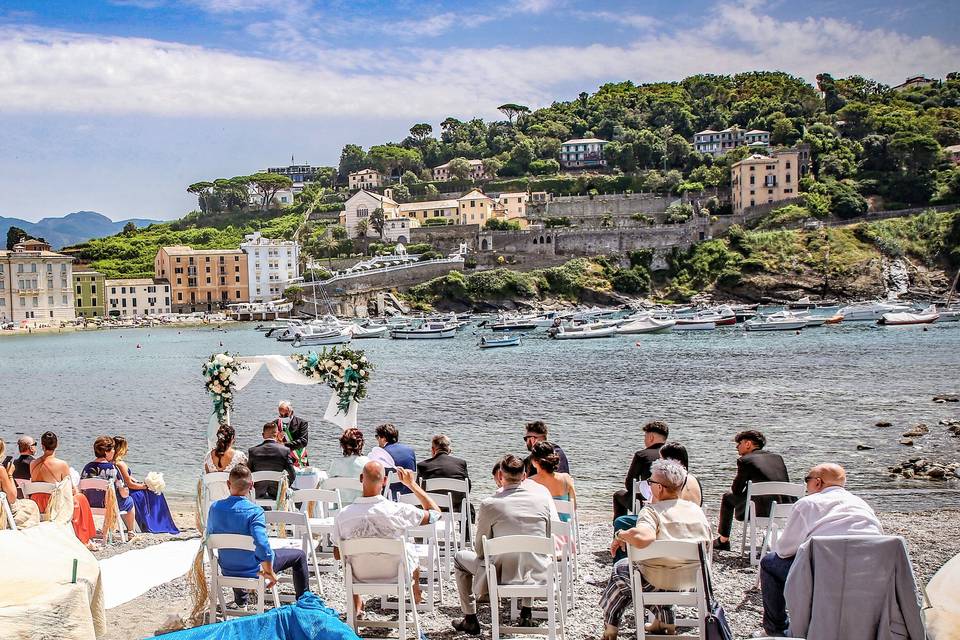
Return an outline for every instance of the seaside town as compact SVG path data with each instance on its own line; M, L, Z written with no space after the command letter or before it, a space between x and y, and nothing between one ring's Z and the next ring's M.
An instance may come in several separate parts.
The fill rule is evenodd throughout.
M18 73L0 76L13 151L0 210L0 518L0 637L14 639L326 640L544 637L550 640L805 638L809 640L960 640L960 361L960 52L953 6L935 1L922 12L877 2L857 16L761 2L707 3L695 32L686 7L662 7L655 18L626 3L543 0L352 6L349 18L321 0L280 7L257 1L97 0L84 9L72 6L0 9L0 51ZM746 23L786 34L774 46Z

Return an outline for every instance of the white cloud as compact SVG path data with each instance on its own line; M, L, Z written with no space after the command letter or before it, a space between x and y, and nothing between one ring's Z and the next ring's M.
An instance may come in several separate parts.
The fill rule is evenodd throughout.
M273 0L188 0L188 3L197 7L204 11L211 13L241 13L258 11L278 6Z
M0 111L27 113L62 112L69 113L241 117L388 117L418 119L495 114L495 106L507 101L539 106L607 81L630 79L638 82L680 79L694 73L728 73L757 69L783 70L813 81L816 74L825 71L840 76L857 73L893 84L917 72L941 77L956 66L960 48L929 37L914 38L886 30L870 30L836 19L777 20L745 5L725 4L704 18L703 24L684 29L639 31L630 44L618 45L450 48L407 47L344 49L323 45L322 31L291 30L288 22L260 23L251 33L284 41L288 57L297 53L298 61L268 59L193 46L129 38L102 38L44 30L0 29L0 95L4 96ZM451 18L440 17L425 29L443 29Z
M558 0L514 0L512 7L515 11L522 13L540 14L556 8L562 3Z

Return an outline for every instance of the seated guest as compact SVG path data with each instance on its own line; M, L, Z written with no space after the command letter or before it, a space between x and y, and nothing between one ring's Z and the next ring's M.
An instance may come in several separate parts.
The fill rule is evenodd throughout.
M309 576L307 557L301 549L285 548L273 550L269 544L264 509L250 501L248 497L253 482L251 472L245 465L238 464L231 470L228 481L230 496L211 504L207 520L207 534L235 534L252 536L255 547L254 551L227 549L218 551L218 563L224 576L254 578L261 574L265 579L267 589L277 582L277 573L290 568L297 598L307 591ZM247 603L246 590L234 588L234 602L242 609Z
M124 459L128 450L128 444L125 438L121 436L114 436L114 463L119 471L128 489L135 506L135 518L141 532L179 534L179 530L173 520L164 496L151 491L145 484L136 481Z
M13 515L17 528L21 529L36 526L40 520L40 513L38 504L31 500L17 499L17 490L14 482L7 469L0 465L0 492L5 494ZM4 457L6 450L5 442L0 438L0 460ZM1 513L0 516L0 528L6 528L8 523Z
M548 536L550 520L556 517L556 511L547 491L533 489L525 483L525 465L521 459L513 455L506 455L501 459L497 473L498 491L482 503L478 511L473 550L465 549L456 553L454 564L458 591L464 619L453 622L453 627L458 631L472 635L480 635L481 629L477 614L477 600L488 594L483 555L483 539L516 535ZM530 555L517 557L501 556L496 561L500 582L523 583L532 579L539 580L552 559L545 557ZM535 626L529 601L525 601L521 609L519 625L524 626Z
M744 521L746 506L746 489L748 480L754 483L770 481L789 482L788 472L781 456L764 450L766 438L760 431L748 430L737 434L734 439L739 457L737 461L737 472L730 491L723 493L719 514L718 537L713 544L713 550L730 550L729 538L734 517L739 521ZM757 515L761 517L768 517L770 505L775 498L778 503L794 502L794 498L786 496L762 496L755 500Z
M234 428L228 424L220 424L216 435L217 441L213 449L209 451L204 461L204 473L228 472L238 464L247 464L247 456L246 452L234 448L236 434Z
M839 465L828 463L813 467L804 479L806 485L807 495L797 501L779 538L774 551L761 558L760 572L763 606L763 623L764 635L780 637L785 635L789 625L784 596L786 579L800 545L815 536L883 535L882 527L873 509L860 498L844 489L846 478L844 469Z
M13 462L14 468L12 476L15 479L26 480L30 480L30 466L34 459L37 449L37 443L31 436L21 436L18 440L18 447L19 455Z
M528 451L532 451L535 444L539 442L545 442L548 438L548 428L545 422L538 420L526 424L526 429L524 439L525 444ZM559 465L557 470L561 473L569 473L569 466L566 454L558 444L553 444L560 461ZM532 478L537 472L532 464L532 456L528 456L524 461L527 477Z
M448 436L440 434L433 437L431 444L431 457L417 464L417 479L422 486L427 480L440 478L469 481L467 465L466 461L451 454L451 442ZM466 494L458 491L451 491L454 509L459 510Z
M399 442L399 431L393 424L385 423L376 428L375 433L378 443L391 457L394 461L396 469L404 468L416 473L417 469L415 450L410 446ZM390 490L392 494L406 494L411 492L400 481L391 485Z
M361 538L377 538L400 539L408 528L435 522L439 517L439 507L415 481L415 473L403 468L397 468L397 474L404 486L418 498L421 507L389 500L382 495L386 480L385 470L379 461L368 461L361 471L362 496L343 508L335 517L335 534L338 542ZM361 558L351 566L357 580L373 580L396 575L397 566L383 567L381 562L375 557L364 563ZM409 547L405 558L416 601L421 602L419 580L419 566L415 549ZM355 611L362 612L362 601L359 596L354 596ZM339 546L334 548L334 554L337 559L341 558Z
M293 483L296 471L290 456L290 450L278 441L278 427L276 422L269 422L263 425L262 434L264 439L261 444L249 449L248 454L248 467L251 472L266 471L286 471L289 484ZM279 487L276 481L260 481L255 483L255 493L257 499L276 499Z
M643 507L637 517L637 524L634 528L616 533L610 549L611 555L615 555L621 546L630 545L642 550L657 540L703 542L709 541L710 527L701 508L695 504L679 498L687 473L680 464L671 460L657 460L651 466L650 483L653 501ZM681 590L695 586L700 568L699 561L690 562L667 558L644 560L639 566L644 591ZM615 563L611 577L601 596L605 625L603 640L616 640L623 613L631 605L632 597L629 570L629 559L625 558ZM647 626L646 633L660 633L673 634L675 630L673 606L654 605L647 608L653 612L656 621Z
M617 491L613 497L614 520L633 510L634 506L631 502L633 495L633 487L634 481L644 481L649 479L650 475L651 464L660 458L659 450L666 441L669 435L669 427L663 421L652 421L643 426L644 440L644 449L636 451L634 455L624 481L625 488ZM641 495L641 504L643 499Z
M125 525L128 532L134 531L136 521L134 500L130 497L130 492L114 461L115 450L113 438L106 436L100 436L95 440L94 445L95 460L87 464L81 472L81 480L91 478L103 479L113 484L116 490L115 495ZM87 490L85 492L92 508L103 508L106 503L106 497L101 491Z
M560 459L555 447L552 443L546 441L535 443L531 453L531 462L537 473L531 480L545 487L553 500L570 501L576 509L576 493L573 478L567 473L562 473L558 471ZM569 514L559 514L559 519L565 522L570 520Z
M329 478L359 478L369 458L363 455L363 450L365 441L362 433L359 429L351 428L344 431L341 435L339 441L343 456L331 460L328 466L327 471ZM353 502L361 495L360 491L349 489L341 489L340 494L343 504L348 504Z
M71 477L71 470L68 464L56 457L56 450L58 446L58 438L53 432L47 431L41 437L41 444L43 448L43 454L31 463L31 481L35 482L56 483L68 478L73 486L74 498L74 510L72 521L75 534L80 541L91 548L97 548L90 541L96 534L96 528L88 499L79 492ZM30 496L38 505L40 511L45 513L51 494L39 494L35 493Z

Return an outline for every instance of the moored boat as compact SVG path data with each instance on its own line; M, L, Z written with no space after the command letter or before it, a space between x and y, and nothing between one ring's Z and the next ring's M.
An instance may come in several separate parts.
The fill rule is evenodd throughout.
M503 335L499 336L481 336L478 345L481 349L504 347L517 346L521 346L521 335Z
M712 320L706 320L691 318L677 318L673 327L673 331L704 331L716 329L716 322Z
M310 335L304 334L297 334L293 341L292 345L295 349L304 346L331 345L351 343L352 336L347 332L335 333L331 335L315 334Z
M744 328L748 331L784 331L804 329L807 325L807 321L803 318L787 311L782 311L771 315L763 317L759 317L749 320L744 323Z
M610 337L615 335L616 327L610 326L584 329L561 326L556 329L556 331L550 334L551 337L558 340L582 339L603 338Z
M885 313L911 312L912 306L899 303L882 301L869 301L848 305L842 308L838 311L838 315L842 316L844 322L867 321L874 322L882 318Z
M366 327L354 324L347 328L347 330L354 339L377 338L387 337L390 331L390 327L386 325L368 325Z
M675 319L657 319L650 316L631 319L625 323L615 328L615 333L619 335L629 335L649 333L663 333L670 332L677 323Z
M939 314L935 306L932 305L923 310L912 312L894 312L884 314L877 323L887 326L899 326L923 324L929 324L937 321Z
M457 331L457 325L446 323L425 323L419 327L413 328L404 328L391 330L390 335L392 339L439 339L454 338Z

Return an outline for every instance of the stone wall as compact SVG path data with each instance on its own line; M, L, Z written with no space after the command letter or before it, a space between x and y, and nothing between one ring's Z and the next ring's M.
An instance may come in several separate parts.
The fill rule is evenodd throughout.
M457 251L461 243L466 243L469 251L474 252L480 250L478 237L480 230L480 225L451 225L436 227L420 227L411 229L411 243L430 243L434 249L443 253L449 253Z
M545 203L527 203L526 214L529 219L534 220L550 217L567 217L574 221L592 218L599 218L608 214L614 217L628 217L636 212L651 215L665 212L670 204L682 201L678 196L666 196L655 194L602 194L595 196L574 196L556 197Z

